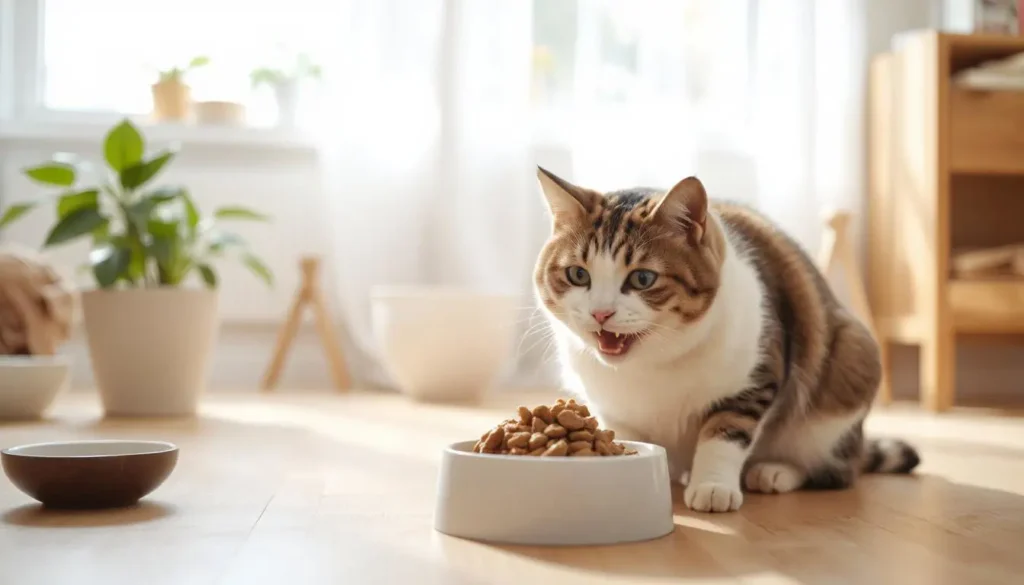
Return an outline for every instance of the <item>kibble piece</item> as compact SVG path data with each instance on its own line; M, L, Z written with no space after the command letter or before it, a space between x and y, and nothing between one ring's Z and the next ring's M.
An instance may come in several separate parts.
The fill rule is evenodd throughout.
M533 450L528 453L528 455L533 456L540 456L544 454L547 449L546 445Z
M613 455L622 455L625 449L623 445L619 443L609 443L609 447Z
M568 454L568 443L563 439L561 439L550 445L541 456L564 456Z
M588 441L574 441L569 443L569 449L570 454L581 450L586 449L590 450L592 447L592 443Z
M570 441L585 441L590 442L594 440L595 438L594 434L587 430L579 430L571 432L568 436Z
M545 435L552 439L557 439L562 438L566 436L568 432L564 427L556 423L552 423L545 428L543 432Z
M565 410L565 405L560 403L553 406L550 410L551 414L554 419L557 419L558 415Z
M531 436L530 432L517 432L509 437L507 444L509 448L524 448L528 446Z
M613 454L607 442L596 440L594 443L595 450L599 455L604 456L612 455Z
M528 445L531 450L540 448L546 446L549 440L548 436L541 432L537 432L532 434L529 439Z
M624 455L638 455L638 451L634 449L628 448L624 448Z
M591 431L596 431L598 428L598 422L596 417L590 416L584 419L584 428Z
M565 428L570 431L576 431L584 428L585 422L583 418L581 417L574 411L566 409L560 412L556 417L559 423Z
M519 417L521 422L526 425L530 425L532 422L533 415L529 409L524 406L519 406L518 411Z
M536 415L533 419L532 423L531 432L543 432L548 424L543 419Z
M504 430L502 427L498 427L489 432L482 448L482 452L487 453L494 453L501 447L504 436Z
M591 416L589 409L586 405L578 405L576 411L580 416L587 417Z
M615 434L613 430L604 429L600 429L594 432L594 436L596 441L600 441L610 443L614 440Z
M571 453L568 455L574 457L587 456L596 456L597 454L591 449L589 447L582 449Z
M502 427L506 435L510 435L519 432L518 425L518 421L507 423Z
M514 447L509 450L509 454L512 455L524 455L528 453L528 450L524 449L525 448Z
M541 405L534 408L532 412L535 418L539 418L546 424L550 424L554 422L554 418L551 413L550 408L546 405Z

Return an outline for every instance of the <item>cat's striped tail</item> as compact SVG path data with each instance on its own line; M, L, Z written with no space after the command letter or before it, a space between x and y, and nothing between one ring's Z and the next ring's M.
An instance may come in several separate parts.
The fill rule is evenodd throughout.
M896 439L866 439L865 444L862 472L867 473L880 473L903 474L910 473L920 462L920 458L916 450L906 442Z

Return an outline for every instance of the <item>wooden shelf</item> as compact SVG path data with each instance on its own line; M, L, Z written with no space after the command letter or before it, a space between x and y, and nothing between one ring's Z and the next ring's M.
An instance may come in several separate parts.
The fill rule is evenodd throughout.
M948 299L953 318L954 328L960 333L1001 333L1024 332L1024 279L1008 279L986 280L951 280L948 284Z
M1024 125L1024 92L1010 91L985 91L954 87L949 93L950 170L955 173L982 174L1024 175L1024 134L1020 130Z
M946 34L932 30L901 34L893 51L872 58L869 109L869 264L870 302L879 330L884 368L888 368L886 343L916 341L919 346L920 399L925 408L939 412L955 406L957 341L960 333L1024 333L1024 281L950 279L953 248L988 248L1024 241L1024 132L1024 92L986 91L959 86L953 81L958 72L975 65L1024 52L1024 36Z

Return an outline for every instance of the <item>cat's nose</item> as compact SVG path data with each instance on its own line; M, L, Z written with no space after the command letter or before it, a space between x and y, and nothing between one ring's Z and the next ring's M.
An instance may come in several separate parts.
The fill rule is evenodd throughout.
M592 315L599 324L603 324L615 314L615 310L596 310L592 311Z

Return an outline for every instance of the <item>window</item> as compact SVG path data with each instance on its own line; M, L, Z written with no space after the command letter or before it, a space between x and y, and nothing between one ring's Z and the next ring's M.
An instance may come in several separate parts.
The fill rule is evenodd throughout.
M285 2L254 2L250 0L176 0L170 3L133 0L46 0L41 11L41 69L37 99L47 110L144 114L152 108L151 86L161 70L186 64L197 55L209 58L209 64L188 73L194 99L240 101L247 106L247 120L254 125L273 124L278 112L269 90L253 91L249 75L255 68L289 64L302 53L315 62L326 53L326 42L333 38L331 29L338 21L327 16L339 2L328 0L289 0Z
M751 65L750 58L754 47L751 0L534 0L534 68L533 101L539 108L553 110L555 115L589 109L599 117L615 116L615 112L644 103L691 109L691 116L703 132L736 135L743 133L748 107Z

